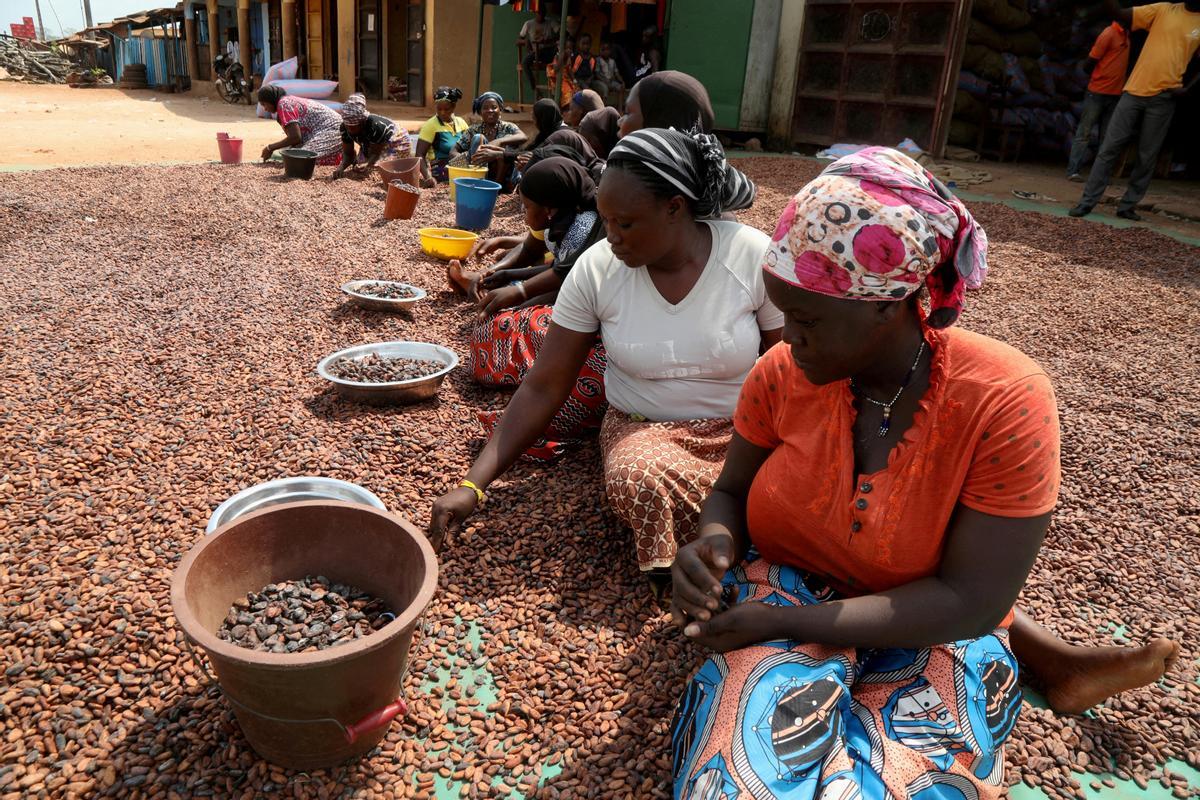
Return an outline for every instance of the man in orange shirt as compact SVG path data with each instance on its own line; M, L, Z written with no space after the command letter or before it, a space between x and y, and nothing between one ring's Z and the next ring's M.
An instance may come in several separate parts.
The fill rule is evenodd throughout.
M1186 68L1200 47L1200 0L1186 0L1180 3L1156 3L1128 9L1117 8L1114 0L1107 0L1115 19L1132 30L1148 30L1149 34L1140 56L1114 112L1078 205L1069 212L1072 217L1081 217L1090 213L1104 195L1117 160L1128 143L1136 138L1138 142L1136 162L1126 191L1118 205L1117 216L1126 219L1141 220L1134 208L1146 194L1159 152L1168 132L1178 97L1188 92L1196 83L1196 78L1185 88L1182 81Z
M1091 145L1091 134L1094 127L1099 124L1099 142L1103 142L1110 118L1118 102L1124 86L1128 67L1129 49L1128 30L1119 22L1113 22L1099 34L1084 64L1084 69L1090 72L1091 76L1067 165L1067 173L1070 180L1083 181L1079 173L1084 163Z

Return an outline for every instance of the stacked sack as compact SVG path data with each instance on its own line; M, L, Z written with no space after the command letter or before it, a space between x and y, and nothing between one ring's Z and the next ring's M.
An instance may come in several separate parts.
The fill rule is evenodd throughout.
M338 88L338 81L311 79L297 79L298 67L298 59L293 57L270 67L265 74L262 86L277 85L284 89L289 95L317 100L339 112L342 104L328 99ZM261 118L274 118L274 114L268 114L259 103L256 114Z
M974 0L949 134L949 144L975 148L981 122L987 113L988 87L1009 86L1002 122L1022 125L1026 132L1026 146L1053 155L1065 155L1069 150L1086 82L1078 67L1090 47L1086 31L1081 30L1078 17L1063 18L1064 8L1025 0ZM1055 52L1056 46L1062 46L1061 58Z

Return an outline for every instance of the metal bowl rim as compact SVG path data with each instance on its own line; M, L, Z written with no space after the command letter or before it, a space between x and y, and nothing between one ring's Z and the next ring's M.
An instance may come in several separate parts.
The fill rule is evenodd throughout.
M310 484L341 487L351 494L362 494L361 504L387 511L386 507L380 498L364 486L347 481L321 476L291 476L268 481L243 488L219 504L209 517L205 533L210 534L219 527L247 513L262 509L257 506L249 512L244 512L230 519L222 519L229 508L251 496L293 484ZM355 502L342 498L329 498L327 502Z
M414 285L397 281L366 279L356 279L343 284L339 289L344 293L357 299L401 305L414 303L427 298L427 292L423 289ZM416 296L408 298L383 298L354 291L351 287L357 284L366 284L364 283L386 284L406 287L414 291Z
M320 376L330 382L338 385L355 388L371 388L381 391L411 387L437 379L441 379L458 366L459 358L453 350L437 344L410 340L392 340L348 347L326 356L317 364L317 371ZM449 357L443 370L422 377L393 382L362 382L345 380L332 375L327 367L340 357L356 357L378 351L381 347L399 344L416 344L430 346ZM352 351L361 351L352 356L348 355Z

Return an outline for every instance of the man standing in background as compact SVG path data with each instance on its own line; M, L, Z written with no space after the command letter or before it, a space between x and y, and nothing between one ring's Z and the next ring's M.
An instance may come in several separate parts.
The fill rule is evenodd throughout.
M526 50L522 63L523 71L529 82L532 90L536 93L537 80L533 68L534 64L548 64L554 61L557 51L559 28L557 20L548 17L547 10L548 2L542 2L539 6L534 19L527 20L520 30L518 43L524 42Z
M1130 49L1128 31L1120 22L1113 22L1100 33L1082 67L1091 74L1080 118L1071 149L1066 173L1070 180L1079 182L1083 180L1080 173L1090 148L1092 130L1098 123L1099 129L1098 143L1102 143L1112 114L1119 100L1125 83Z
M1117 7L1115 0L1109 0L1109 8L1116 20L1129 29L1150 31L1146 42L1114 112L1079 203L1068 213L1073 217L1087 216L1101 199L1110 181L1116 163L1127 144L1137 138L1137 158L1125 193L1118 205L1117 217L1136 221L1142 219L1134 210L1145 194L1151 180L1160 149L1167 135L1178 98L1188 92L1196 83L1196 78L1186 87L1181 82L1186 69L1200 46L1200 0L1186 0L1180 3L1157 3L1126 9Z

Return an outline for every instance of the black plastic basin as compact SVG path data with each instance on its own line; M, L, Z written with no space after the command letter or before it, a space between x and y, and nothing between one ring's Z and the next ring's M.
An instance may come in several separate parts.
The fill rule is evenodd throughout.
M286 176L305 180L309 180L313 175L318 155L314 151L296 148L290 148L281 151Z

